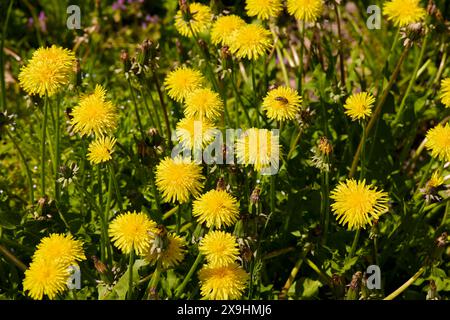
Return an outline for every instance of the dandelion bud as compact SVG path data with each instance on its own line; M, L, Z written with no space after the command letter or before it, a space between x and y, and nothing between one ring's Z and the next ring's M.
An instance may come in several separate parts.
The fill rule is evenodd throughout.
M107 268L105 264L101 261L100 261L95 255L90 258L93 260L95 269L101 274L103 274L107 272Z
M432 252L430 257L432 262L440 260L442 257L442 255L448 242L448 234L447 232L443 232L435 241L435 246L433 251Z
M430 280L429 287L429 289L427 293L426 300L440 300L440 297L437 291L437 287L434 280Z
M225 181L223 177L220 177L217 182L216 186L216 190L223 191L227 190L226 189L226 186Z
M150 128L147 133L148 135L149 141L149 145L153 147L155 147L159 146L163 143L163 139L156 128Z
M423 23L419 22L417 23L412 23L403 28L402 27L401 38L404 39L403 45L406 47L407 46L411 46L425 35L425 29Z
M378 221L378 219L374 219L372 223L372 226L369 234L369 238L372 239L377 238L379 234Z
M225 45L221 49L221 58L224 60L229 60L232 56L231 51L230 53L229 47Z
M358 300L361 286L362 272L358 271L352 276L352 280L350 284L347 286L349 286L346 297L346 300Z
M333 148L329 141L326 137L321 137L319 142L319 146L318 147L321 153L327 156L333 151Z
M255 205L260 201L260 189L259 187L255 187L255 189L253 190L251 195L250 198L251 203Z
M343 277L337 274L333 274L331 278L331 287L333 294L336 299L341 299L345 294L345 286Z
M126 73L128 73L131 68L131 63L129 55L127 51L123 50L121 50L120 56L120 60L122 61L125 74Z

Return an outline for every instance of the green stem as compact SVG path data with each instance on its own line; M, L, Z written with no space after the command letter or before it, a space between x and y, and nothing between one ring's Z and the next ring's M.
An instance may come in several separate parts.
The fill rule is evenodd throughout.
M15 265L22 271L25 271L27 268L27 266L14 255L10 252L7 248L0 244L0 253L2 254Z
M392 300L394 299L410 286L412 284L424 273L426 269L425 266L422 266L417 272L416 274L415 274L407 281L401 286L389 295L388 296L383 299L385 300Z
M376 235L373 239L374 249L374 256L375 264L379 266L380 264L379 265L378 250L378 244L377 237Z
M348 259L352 258L356 250L356 248L360 235L360 229L357 229L352 245L351 249L348 256Z
M276 196L275 191L276 191L275 187L276 181L276 176L274 173L270 178L270 209L272 214L274 214L275 210L275 204Z
M4 45L6 37L7 32L7 28L14 0L11 0L8 7L2 33L0 45L0 78L1 82L2 102L2 109L6 111L6 91L5 74L4 70L5 66L4 51Z
M410 92L417 77L419 68L423 59L424 54L426 49L428 37L429 37L429 33L427 33L424 38L423 40L422 47L413 72L406 91L403 97L399 108L395 119L392 125L396 125L402 118L404 111L405 104Z
M34 204L34 191L32 179L31 171L29 168L28 164L24 155L18 143L15 139L13 135L8 131L10 130L6 130L5 129L6 133L13 143L25 168L25 170L27 177L29 188L29 190L30 204Z
M300 40L301 43L300 48L299 66L298 83L298 91L301 96L302 94L302 83L304 68L303 62L304 50L305 27L305 22L303 19L301 26L301 28L300 33L301 31ZM298 21L298 25L300 28L300 24Z
M339 55L340 71L341 81L341 85L345 85L345 73L344 62L343 45L341 27L340 9L338 4L334 4L334 6L338 30L339 45L338 47Z
M449 216L450 208L450 200L447 200L445 211L443 216L442 219L440 226L444 226L446 223L447 217Z
M306 262L308 266L314 270L325 283L325 284L330 285L331 281L331 278L323 271L312 261L308 258L306 258L305 262Z
M60 152L61 154L60 147L60 105L59 103L54 107L56 107L56 111L55 132L55 158L54 165L55 179L54 183L55 183L54 187L55 197L56 202L58 203L60 199L60 186L58 180L58 175L60 163Z
M199 265L203 258L201 254L199 253L197 256L197 257L190 269L188 273L181 284L177 288L175 292L175 298L180 298L184 290L184 289Z
M360 157L361 170L360 175L360 180L361 180L365 177L365 173L366 163L365 164L366 156L366 132L365 128L366 126L364 120L362 122L362 139L361 137L362 145Z
M46 192L45 185L45 166L46 162L45 158L46 148L45 143L46 145L46 135L48 116L48 95L45 95L44 102L44 111L42 128L41 135L41 177L40 175L41 181L41 190L42 196L45 196Z
M133 268L135 257L135 253L133 248L130 253L128 270L129 274L129 278L128 295L128 300L132 300L133 294Z
M119 208L120 211L123 211L123 207L122 200L119 187L118 185L117 176L115 172L114 165L113 163L109 163L108 165L110 173L110 180L112 180L113 185L115 192Z
M324 211L325 209L324 216L325 216L324 229L323 242L322 240L323 245L326 245L326 243L328 235L329 227L330 215L329 194L329 172L328 170L324 170L323 174L324 178L324 196L323 194L324 202ZM326 158L327 163L329 163L329 160L327 155Z
M372 128L377 121L380 114L381 114L382 108L386 100L390 90L392 87L400 71L401 66L406 58L407 54L409 50L410 46L405 46L401 56L400 57L388 84L384 90L381 98L379 99L374 112L367 125L365 132L365 136L368 136ZM363 142L361 138L361 140L353 158L352 165L349 174L349 178L352 178L356 172L358 162Z
M298 128L298 133L295 138L293 142L291 144L290 149L286 158L286 160L289 160L294 152L298 142L302 134L302 130L299 126Z
M159 282L161 270L161 262L158 260L156 267L153 273L147 289L147 292L149 297L153 297L156 294L158 282Z
M128 81L128 82L134 106L136 116L138 124L139 129L141 133L142 139L145 139L145 135L142 124L141 120L137 103L133 87L129 78Z
M287 298L287 294L295 279L299 271L301 266L310 250L311 246L306 246L304 250L302 252L299 258L292 269L288 278L286 282L280 292L279 297L280 300Z
M173 147L172 146L172 140L170 123L166 104L165 104L163 95L161 91L160 83L157 75L156 72L153 72L153 77L157 91L161 106L163 110L164 119L166 127L167 133L167 140L168 138L169 148Z
M233 67L232 82L231 80L233 91L234 91L235 99L237 99L243 110L249 125L251 126L252 125L252 121L249 115L248 111L245 106L238 91L237 86L235 81L235 77L234 64Z

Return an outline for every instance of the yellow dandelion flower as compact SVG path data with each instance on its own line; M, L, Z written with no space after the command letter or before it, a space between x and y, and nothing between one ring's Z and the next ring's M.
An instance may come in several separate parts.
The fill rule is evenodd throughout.
M223 103L218 93L215 92L210 89L206 88L200 88L193 91L192 93L188 95L185 101L185 108L184 112L186 117L195 117L198 119L205 119L214 120L219 117L223 109Z
M340 182L336 188L331 193L330 198L334 200L334 202L331 206L334 213L337 217L339 223L343 225L348 224L348 230L355 229L364 228L366 224L372 225L372 218L379 220L378 219L380 215L388 211L387 203L388 201L388 197L387 193L377 190L375 186L365 184L365 180L361 181L357 181L353 179L348 179L344 182Z
M205 298L211 300L233 300L241 298L247 284L248 279L248 275L237 263L232 263L225 266L215 266L205 265L199 272L199 277L201 289L201 295Z
M439 124L435 127L429 130L426 135L426 140L425 147L431 151L431 156L440 160L445 161L450 161L450 126L448 123L444 126Z
M75 58L74 53L70 50L53 45L52 47L42 48L37 49L33 54L27 65L22 68L19 77L19 82L22 88L29 94L35 94L52 96L69 83L75 66Z
M201 73L197 70L193 69L183 66L184 67L179 67L173 71L170 72L165 79L164 85L167 90L168 96L176 101L180 102L184 100L192 91L201 87L204 79Z
M278 136L275 135L270 131L266 129L251 128L246 130L242 136L237 139L235 148L238 162L247 165L253 165L257 171L261 171L272 166L274 169L278 169L278 167L280 148Z
M277 17L282 10L283 6L281 0L246 0L246 7L245 7L248 16L257 16L257 18L263 20L267 20L271 17Z
M345 113L351 118L353 122L359 119L364 119L372 114L372 109L375 99L370 93L364 92L353 94L345 100L344 108L346 109Z
M211 231L200 241L199 248L200 252L205 255L207 261L210 266L220 267L221 266L225 266L236 261L239 253L238 245L235 238L232 234L221 231Z
M209 26L211 22L213 16L211 11L209 7L205 5L198 3L191 3L189 6L189 12L184 12L181 10L178 11L175 17L175 26L179 33L184 36L189 37L193 37L192 31L196 35L206 30Z
M73 109L72 115L73 117L71 123L74 127L74 132L78 132L82 136L91 134L102 135L112 132L117 126L117 122L118 118L116 109L113 106L111 102L106 100L106 90L100 85L96 85L94 92L93 94L83 96L80 100L79 104Z
M59 260L50 260L38 259L33 261L25 272L25 277L23 283L24 291L28 291L28 295L35 300L42 300L43 296L46 295L51 299L55 298L57 294L62 293L67 288L67 284L70 274L68 266Z
M221 190L210 190L198 199L193 202L193 216L196 217L199 223L206 223L207 228L213 227L220 228L223 226L231 226L237 221L239 214L239 207L236 199L225 191Z
M271 35L270 31L266 30L262 26L255 24L247 24L233 32L231 42L229 48L234 55L239 58L245 58L251 60L256 60L266 52L272 45Z
M263 110L267 111L267 118L280 121L285 120L293 120L300 109L300 107L302 100L297 91L291 88L283 86L277 88L268 92L267 96L264 99L262 104Z
M426 14L426 10L420 6L419 0L393 0L384 3L383 7L383 11L386 16L387 14L388 20L393 21L395 26L403 27L409 24L419 22L425 18Z
M88 150L89 152L87 156L88 160L94 165L99 164L103 162L106 162L112 159L112 154L114 151L114 146L116 142L116 138L105 137L101 137L96 140L90 143Z
M159 191L163 193L164 201L171 202L175 202L184 203L188 201L191 194L194 198L199 195L203 186L202 180L204 179L201 173L201 167L197 164L189 159L179 156L174 159L167 157L158 164L156 168L156 184Z
M232 40L233 32L246 25L245 21L236 15L229 15L227 16L222 16L218 18L214 23L211 30L211 40L213 44L218 45L225 45L230 46Z
M176 128L176 132L179 142L183 144L183 146L189 149L195 148L199 149L211 142L214 138L214 135L217 129L215 127L213 123L206 119L202 120L198 120L192 117L188 118L185 118L179 121Z
M450 78L446 78L441 81L441 93L440 97L441 101L445 106L445 107L450 108Z
M311 23L316 21L323 11L323 0L287 0L287 9L289 14L293 16L298 20L299 20Z
M427 183L427 187L430 188L437 188L442 185L444 184L444 179L438 170L434 172L433 173L430 179Z
M152 238L151 233L156 231L156 223L152 220L148 218L145 213L128 212L119 215L110 223L109 232L110 236L116 247L126 254L129 254L133 250L139 255L145 252L150 246Z
M78 261L86 260L85 253L84 255L82 242L74 239L72 235L57 234L55 233L43 238L38 245L33 257L33 260L44 260L49 261L58 260L68 265L74 264L77 260Z
M146 256L145 254L145 259L151 263L155 263L158 261L160 261L163 268L167 269L175 266L179 264L183 260L185 252L183 248L185 245L185 241L177 235L171 234L167 234L167 243L166 248L160 249L157 248L148 250Z

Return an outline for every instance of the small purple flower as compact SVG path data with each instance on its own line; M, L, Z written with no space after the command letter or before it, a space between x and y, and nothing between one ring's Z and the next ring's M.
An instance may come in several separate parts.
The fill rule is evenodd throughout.
M126 0L118 0L112 4L112 9L115 10L126 10L125 1Z
M47 32L47 28L46 24L47 18L43 10L39 13L39 17L38 17L40 28L44 33Z

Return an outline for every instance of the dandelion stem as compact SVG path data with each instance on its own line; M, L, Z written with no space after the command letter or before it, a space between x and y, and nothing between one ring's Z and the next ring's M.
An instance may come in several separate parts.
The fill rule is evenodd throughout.
M123 210L122 198L121 197L120 191L117 180L117 176L115 172L114 165L113 163L108 163L109 170L110 174L110 180L112 181L116 196L120 212L121 211Z
M232 85L235 97L237 99L243 110L249 125L251 126L252 124L252 122L247 110L243 102L239 93L236 84L235 79L234 64L233 66L232 83Z
M188 273L181 284L177 288L175 292L175 298L180 298L182 293L183 293L184 289L199 265L203 258L203 256L199 253L196 258Z
M275 210L275 204L276 196L275 192L276 180L276 176L274 173L272 176L271 174L270 180L271 184L270 185L270 206L271 214L274 214Z
M7 135L11 140L16 148L20 158L22 161L24 166L28 181L29 189L30 204L34 204L34 190L33 185L31 172L25 157L18 143L14 137L9 131L10 130L5 130Z
M169 122L167 107L164 101L164 98L161 89L160 83L157 75L156 72L152 72L154 81L157 91L161 106L163 110L164 119L166 127L167 132L167 136L169 147L170 149L172 146L172 140L171 133L170 120Z
M336 2L334 5L334 9L336 16L337 26L338 30L339 46L338 44L339 58L340 68L341 84L344 85L345 83L345 73L344 62L343 45L341 27L341 17L339 5Z
M366 165L365 160L366 162L366 132L365 128L366 128L365 122L363 119L361 124L362 126L362 139L361 137L362 145L360 157L361 170L360 175L360 180L364 179L365 175L365 171Z
M418 71L424 56L425 51L429 34L428 32L423 39L422 47L413 72L407 88L405 93L401 101L401 103L397 112L396 118L394 120L393 124L394 126L398 124L398 122L402 120L402 118L404 111L405 104L413 85L418 75Z
M54 183L55 183L54 187L55 197L56 202L58 203L60 199L60 186L58 180L58 174L60 163L60 152L61 154L60 147L60 106L59 102L56 106L56 110L55 133L55 156L54 167L55 179Z
M159 196L156 186L155 181L155 177L153 172L150 168L150 182L152 189L152 190L155 200L158 212L161 213L161 208Z
M27 268L25 264L21 261L5 247L4 246L0 244L0 253L2 254L15 265L22 271L25 271Z
M128 300L132 300L133 292L133 268L135 257L135 253L133 248L130 253L129 262L129 266L128 273L129 277L128 296Z
M324 201L324 211L325 209L324 215L325 217L324 226L323 245L327 245L326 244L329 228L330 215L329 194L329 172L326 168L323 172L324 180L324 196L323 194ZM327 165L329 162L328 155L327 157L326 155L326 159Z
M314 270L325 283L325 284L329 285L331 282L331 278L323 271L312 261L308 258L306 258L305 262L306 262L308 266Z
M147 86L146 87L155 112L156 124L157 128L159 132L162 132L162 128L161 121L159 115L158 109L152 95L151 89L150 91L149 87L152 84L149 84L149 86Z
M45 145L46 141L46 133L48 117L48 95L45 95L44 102L44 111L42 128L41 135L41 186L41 190L42 196L45 196L46 192L45 187L45 156L46 150Z
M400 71L401 66L403 63L406 57L410 47L408 44L404 49L399 59L392 75L380 99L379 99L374 112L367 125L365 131L365 136L367 137L378 119L379 115L381 114L382 108L386 100L390 90L392 87ZM349 178L352 178L356 172L358 162L362 147L362 142L363 144L362 138L357 149L353 158L352 165L349 174Z
M356 250L356 248L360 235L360 229L357 229L352 245L351 249L348 256L348 259L352 258Z
M384 300L392 300L394 299L410 286L412 284L423 274L426 269L425 265L424 267L423 265L412 277L401 286L393 292L383 299Z
M442 220L440 226L444 226L446 223L446 221L450 211L450 200L447 200L447 201L444 214L442 218Z
M308 245L306 245L299 258L292 269L288 278L286 282L280 292L279 296L279 300L286 299L290 288L292 285L300 269L300 268L304 261L312 246Z
M300 43L301 41L300 50L299 65L298 84L298 91L301 96L302 94L302 81L304 69L303 60L304 52L304 48L305 28L305 22L303 19L301 26L299 20L297 23L299 28L301 28L300 33Z
M158 282L159 282L161 270L161 263L158 259L155 269L153 273L147 289L148 296L150 299L156 295Z
M275 49L277 54L278 60L282 73L285 84L288 88L290 86L289 81L288 73L287 72L286 67L284 64L284 57L283 55L280 47L282 46L281 42L276 32L273 24L270 24L270 29L272 33L274 41Z
M2 109L6 111L6 91L5 74L4 70L5 66L4 57L4 45L6 37L7 29L11 12L12 7L14 0L11 0L10 2L7 10L6 17L3 27L0 45L0 78L1 82L2 102Z
M142 139L146 138L145 137L145 136L141 120L140 116L136 99L133 86L132 87L131 81L132 80L128 79L128 82L135 110L137 120L139 129L141 133Z
M295 138L293 142L291 144L290 149L286 158L286 160L288 160L290 159L292 155L295 150L299 140L302 134L302 130L299 126L298 128L298 133Z

